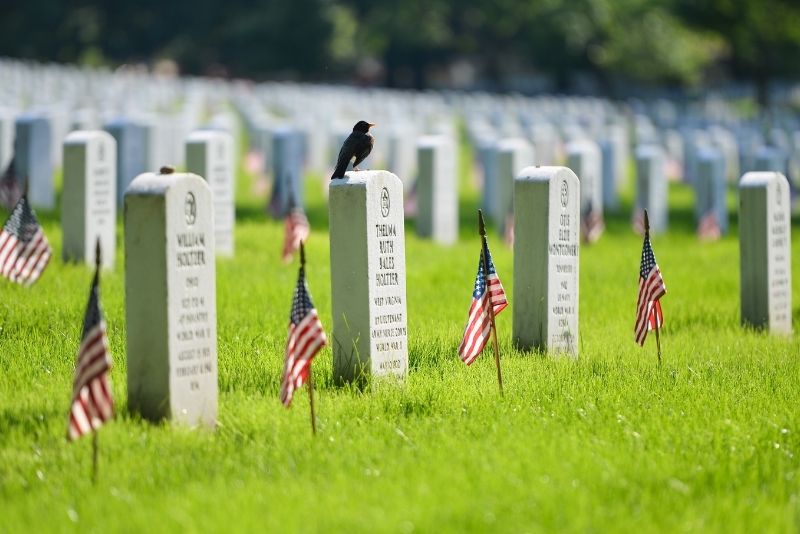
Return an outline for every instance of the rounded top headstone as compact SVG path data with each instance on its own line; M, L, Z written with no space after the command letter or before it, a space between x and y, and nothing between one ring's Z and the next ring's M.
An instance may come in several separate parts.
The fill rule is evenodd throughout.
M530 166L522 169L518 174L516 180L536 182L548 182L558 178L565 178L569 180L579 181L577 176L570 168L561 166Z
M788 180L782 173L770 171L757 171L745 173L742 177L739 184L740 188L763 187L775 182L784 182L788 187Z
M163 167L159 173L148 172L138 175L129 185L125 192L125 196L165 195L168 190L179 185L186 184L193 188L199 188L207 191L210 196L211 191L206 181L201 177L195 174L189 173L177 173L170 167Z
M114 142L114 138L108 132L101 130L78 130L69 133L64 139L64 145L83 144L94 139L103 139Z

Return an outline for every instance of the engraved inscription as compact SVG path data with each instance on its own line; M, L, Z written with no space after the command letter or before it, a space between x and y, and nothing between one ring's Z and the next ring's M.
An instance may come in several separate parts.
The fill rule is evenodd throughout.
M555 241L548 242L548 250L551 260L549 314L555 318L555 328L550 328L548 346L563 350L574 350L574 335L570 328L571 320L576 314L577 274L578 239L576 217L572 216L567 208L570 203L570 192L566 180L561 183L559 190L560 210L557 216L557 229L551 237L555 236Z

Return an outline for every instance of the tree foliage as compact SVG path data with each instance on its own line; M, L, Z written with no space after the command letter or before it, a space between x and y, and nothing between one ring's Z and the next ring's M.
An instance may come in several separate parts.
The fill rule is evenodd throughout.
M29 0L6 11L0 21L0 51L2 55L69 62L117 64L168 57L176 60L185 73L219 72L256 78L277 77L314 80L353 80L366 64L379 65L383 74L370 80L394 86L425 87L446 77L449 68L460 61L473 65L478 77L501 89L517 76L548 76L556 89L569 90L576 73L587 74L602 82L617 80L688 85L704 83L708 71L764 83L777 77L800 77L800 64L794 60L800 50L800 4L791 0L292 0L232 0L222 3L211 0L192 0L117 2L110 0Z

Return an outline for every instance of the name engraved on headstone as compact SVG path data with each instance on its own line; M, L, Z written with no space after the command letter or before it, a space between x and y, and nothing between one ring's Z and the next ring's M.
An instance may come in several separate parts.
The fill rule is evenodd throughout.
M527 167L520 172L515 181L515 210L513 339L516 346L523 349L536 349L570 354L574 356L578 355L578 299L580 199L580 181L570 169L563 167Z
M101 131L77 131L69 134L64 141L64 160L62 203L63 253L64 260L82 261L90 265L94 265L95 243L99 237L101 243L103 266L109 268L114 266L116 243L116 142L109 133Z
M149 419L169 418L192 425L199 424L215 426L217 411L217 366L215 252L212 194L204 179L192 174L148 174L139 175L131 184L125 196L126 286L126 306L129 407Z
M745 174L740 182L740 257L741 279L741 313L742 323L782 334L791 334L792 327L791 286L791 233L789 184L785 176L776 172L753 172Z
M386 171L348 172L345 178L332 181L330 187L331 268L333 321L333 346L335 379L340 382L360 380L365 374L406 376L408 363L403 195L403 187L398 177Z

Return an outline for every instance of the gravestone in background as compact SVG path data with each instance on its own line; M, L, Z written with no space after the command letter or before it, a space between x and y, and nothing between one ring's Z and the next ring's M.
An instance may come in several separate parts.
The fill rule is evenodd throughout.
M128 118L119 118L107 124L104 129L114 137L117 145L117 204L121 207L125 191L132 180L147 169L148 159L148 141L147 130L145 126Z
M790 194L788 181L782 174L774 172L751 172L744 175L739 183L740 199L739 228L740 236L741 302L741 319L743 324L766 329L775 333L792 334L791 233Z
M490 138L484 138L477 141L476 152L482 175L482 184L481 207L487 213L491 213L494 205L497 194L497 180L498 172L497 165L498 161L497 142Z
M100 238L102 263L105 268L113 268L116 256L116 143L111 135L103 131L76 131L67 135L63 144L63 182L61 222L63 233L63 245L62 254L65 261L83 262L92 267L95 263L95 245Z
M152 421L166 418L191 425L203 424L214 427L217 417L217 353L214 225L212 193L204 178L191 174L163 174L147 173L139 176L132 182L125 195L125 282L126 300L128 408Z
M508 138L500 141L497 145L497 167L495 203L491 212L496 226L501 234L506 233L508 225L513 222L513 205L514 179L521 170L527 166L532 164L535 158L532 146L525 140L521 138Z
M725 160L722 154L718 149L711 147L705 147L696 152L696 165L697 173L694 185L696 195L695 214L697 222L700 226L707 217L713 215L721 235L726 234L728 227L728 217L726 201L726 189Z
M331 293L333 318L332 341L334 378L338 383L360 381L367 376L392 375L405 378L408 368L403 186L398 177L387 171L347 172L345 178L330 180L329 195Z
M651 233L658 233L666 231L668 224L668 191L666 175L666 163L663 150L659 145L652 144L638 146L635 152L636 174L636 198L635 209L637 210L636 217L643 217L643 210L647 210L649 218Z
M49 120L43 116L36 114L23 114L16 118L14 153L15 157L14 161L18 178L24 188L27 180L28 199L33 206L49 210L55 208L54 170L52 160L52 139L51 126Z
M234 145L232 136L228 132L217 130L200 130L190 134L186 142L186 153L187 171L205 177L212 191L214 207L214 219L216 254L223 256L232 256L234 252L235 202L235 180Z
M458 188L454 147L445 136L425 136L419 139L417 160L418 164L417 193L418 212L416 218L416 231L419 236L426 237L443 244L453 244L458 238Z
M15 126L16 114L9 108L0 108L0 173L4 173L13 158L14 152Z
M513 325L512 339L518 348L563 353L578 357L578 323L579 235L581 184L574 172L564 167L527 167L520 172L515 181L514 208L515 229L514 252Z
M273 186L269 208L269 212L273 217L278 218L286 216L292 208L303 206L303 194L302 171L303 167L302 146L302 141L299 131L289 127L282 127L272 130L272 140Z

